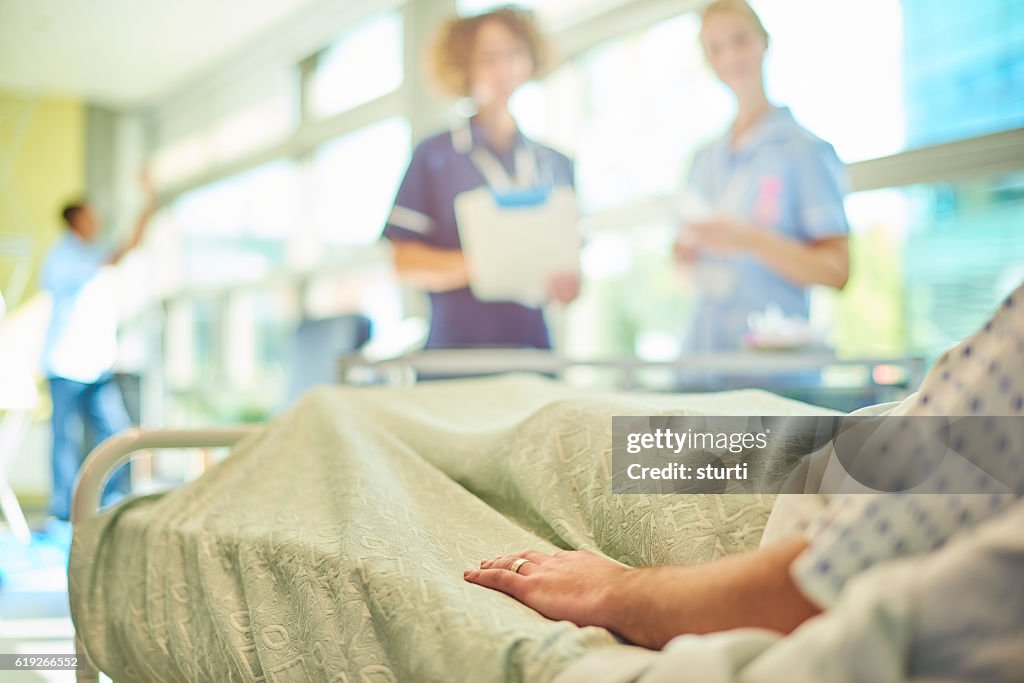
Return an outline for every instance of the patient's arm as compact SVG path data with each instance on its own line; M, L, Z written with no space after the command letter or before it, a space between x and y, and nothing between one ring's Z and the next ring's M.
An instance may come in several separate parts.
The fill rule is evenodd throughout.
M393 240L395 269L402 279L425 290L438 292L459 289L468 285L468 272L461 250L439 248L413 241L405 241Z
M696 566L672 566L632 569L587 551L564 551L551 556L529 551L482 562L480 569L466 571L465 580L506 593L551 619L571 621L581 626L594 625L607 628L636 644L659 649L675 636L687 633L707 633L741 627L758 627L787 633L820 611L799 590L790 577L789 566L808 544L804 538L794 538L760 549ZM530 560L516 574L508 569L519 556Z

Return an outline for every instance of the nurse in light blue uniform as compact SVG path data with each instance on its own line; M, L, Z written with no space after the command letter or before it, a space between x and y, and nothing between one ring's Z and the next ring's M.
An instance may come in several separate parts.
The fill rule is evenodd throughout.
M846 183L845 169L831 146L797 124L788 108L772 106L764 93L762 65L769 38L754 10L741 0L720 0L711 4L704 13L701 38L710 67L736 95L739 114L727 133L697 153L689 174L689 186L711 206L714 215L687 223L681 231L675 255L694 269L700 294L688 339L689 351L728 351L743 348L750 316L775 306L788 317L808 318L808 287L815 284L842 288L848 279L848 224L842 204Z

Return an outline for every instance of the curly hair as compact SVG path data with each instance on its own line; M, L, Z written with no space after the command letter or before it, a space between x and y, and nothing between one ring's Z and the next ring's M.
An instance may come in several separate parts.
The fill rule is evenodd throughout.
M471 85L469 81L470 61L475 40L480 28L489 21L500 22L527 46L533 65L532 77L542 76L550 66L550 47L538 28L532 12L515 6L507 6L474 16L451 19L442 25L433 45L431 64L434 76L440 88L447 93L459 97L471 95Z

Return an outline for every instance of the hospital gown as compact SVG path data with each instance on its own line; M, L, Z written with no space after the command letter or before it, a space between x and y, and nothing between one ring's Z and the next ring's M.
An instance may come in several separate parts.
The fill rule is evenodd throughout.
M806 531L811 546L793 564L793 576L804 592L822 607L832 606L850 578L881 562L903 556L927 553L941 546L958 534L1002 513L1024 494L1024 437L1021 433L1022 420L991 420L991 431L980 435L975 447L999 465L999 478L988 494L982 484L975 494L915 494L899 493L851 494L836 497ZM926 377L919 392L894 409L893 416L1024 416L1024 284L1005 300L992 319L978 332L946 353ZM964 456L965 467L973 444L953 444ZM893 448L909 448L907 441L893 440Z
M1015 480L1002 479L1014 492L1002 495L888 494L852 494L835 497L805 531L811 544L792 566L792 574L800 588L826 611L786 636L761 629L738 629L707 635L682 635L672 640L659 654L637 649L623 655L611 651L591 654L559 676L555 683L761 683L873 683L880 681L923 683L985 682L1006 683L1024 681L1024 500L1024 479L1020 466L1024 449L1010 442L1006 456L1017 465ZM973 415L1024 416L1024 285L1012 294L985 328L947 353L923 382L921 390L893 411L900 415Z

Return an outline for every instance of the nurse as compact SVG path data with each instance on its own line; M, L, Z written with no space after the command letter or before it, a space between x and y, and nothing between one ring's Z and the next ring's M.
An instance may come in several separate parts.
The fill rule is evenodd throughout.
M735 93L739 112L726 134L698 152L690 170L689 186L712 207L711 216L687 222L676 245L676 258L695 267L700 292L688 346L691 351L739 350L743 346L750 316L775 306L788 317L809 317L808 287L813 284L842 288L849 278L848 224L843 205L846 171L830 145L798 125L788 108L773 106L766 97L763 81L763 62L769 38L758 16L744 0L718 0L705 9L700 36L708 63L719 79Z
M394 262L399 278L429 293L433 315L426 348L511 347L551 348L542 309L511 302L482 302L470 292L467 265L461 248L454 200L461 194L487 186L499 191L573 185L573 165L567 157L522 135L509 109L509 100L519 87L542 72L545 65L544 43L528 11L504 8L476 16L451 20L443 28L434 49L433 65L437 79L450 95L472 98L477 113L453 129L422 141L415 150L383 234L394 246ZM566 273L552 277L548 287L550 300L566 303L578 294L578 274Z

